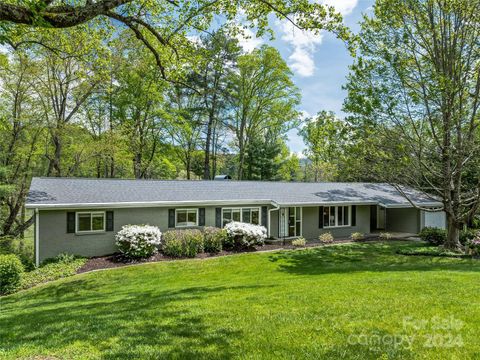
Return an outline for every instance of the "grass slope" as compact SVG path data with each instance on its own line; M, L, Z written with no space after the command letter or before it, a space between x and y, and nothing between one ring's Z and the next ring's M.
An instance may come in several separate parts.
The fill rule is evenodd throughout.
M463 359L480 357L479 331L480 327L480 264L479 260L397 255L396 251L421 244L392 241L375 243L349 244L304 250L264 253L254 253L204 260L192 260L150 264L85 274L65 279L0 299L0 357L8 359L45 357L74 359L247 358L283 358L414 359ZM391 345L388 339L414 335L412 347ZM432 334L437 334L436 341L429 341Z

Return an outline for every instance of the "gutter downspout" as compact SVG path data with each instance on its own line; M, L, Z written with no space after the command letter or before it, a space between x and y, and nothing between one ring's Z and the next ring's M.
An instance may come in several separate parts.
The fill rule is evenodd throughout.
M34 211L35 213L35 225L34 223L35 229L35 266L38 267L40 262L39 259L39 240L40 242L39 235L39 211L37 207Z
M276 203L272 201L272 203L271 204L275 207L273 208L268 210L268 223L267 234L267 238L270 238L271 230L271 213L272 211L276 211L280 209L280 206Z

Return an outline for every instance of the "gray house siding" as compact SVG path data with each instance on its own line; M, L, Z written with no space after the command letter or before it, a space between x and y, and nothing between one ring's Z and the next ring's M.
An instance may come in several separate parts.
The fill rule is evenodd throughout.
M303 236L308 240L318 239L319 235L326 232L330 232L335 238L342 238L349 237L354 232L361 232L365 234L370 232L370 206L360 206L356 206L356 225L354 226L334 228L319 228L319 207L303 207Z
M418 233L420 230L420 210L413 208L392 208L386 210L386 231L397 232Z
M175 207L146 207L144 208L92 209L82 209L81 212L98 211L113 211L114 215L114 230L100 233L87 233L83 234L71 233L67 233L67 212L71 212L76 210L48 210L39 212L39 260L40 262L48 258L54 257L61 253L66 253L90 257L93 256L99 256L111 254L117 251L114 236L120 230L122 226L130 224L147 224L156 226L160 228L162 232L169 230L168 225L168 211ZM215 226L215 206L205 207L205 226ZM188 206L184 207L176 207L176 209L191 208L198 208L193 206ZM246 205L241 207L262 207L258 205Z

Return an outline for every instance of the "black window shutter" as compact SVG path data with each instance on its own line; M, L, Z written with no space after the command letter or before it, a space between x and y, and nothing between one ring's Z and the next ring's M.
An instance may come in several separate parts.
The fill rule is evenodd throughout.
M352 205L352 213L351 226L356 226L356 205Z
M197 225L201 226L205 226L205 208L199 208L199 224Z
M75 233L75 212L67 212L67 233Z
M324 225L323 222L323 216L324 208L325 207L321 206L319 208L319 228L322 229Z
M106 214L106 231L113 231L114 229L114 212L112 211L107 211Z
M262 206L262 224L260 224L266 227L267 227L268 215L267 217L268 210L267 206Z
M220 208L216 208L215 223L217 228L221 228L222 226L222 222L221 215L222 209Z
M175 209L169 209L168 212L169 212L168 219L168 227L170 228L174 228L175 226Z

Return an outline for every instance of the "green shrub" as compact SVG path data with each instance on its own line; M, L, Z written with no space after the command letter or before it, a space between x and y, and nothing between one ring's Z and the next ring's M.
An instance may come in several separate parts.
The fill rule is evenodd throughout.
M223 249L229 250L233 250L235 247L235 238L233 237L228 236L228 233L226 237L226 238L223 239L222 245Z
M322 243L333 243L334 239L333 235L329 232L328 232L321 234L319 237L319 241Z
M460 243L465 246L466 245L472 241L476 236L478 232L478 230L472 229L466 229L461 231L460 230L459 239Z
M204 252L204 237L202 232L197 229L187 229L185 230L174 230L168 231L163 234L162 250L165 255L175 257L195 257L199 253Z
M420 231L419 235L422 240L426 241L431 244L437 246L441 245L445 242L446 238L446 231L443 229L431 227L425 227Z
M16 238L7 236L0 238L0 254L15 254L19 258L22 263L24 267L25 271L30 271L35 268L34 259L34 248L32 239Z
M293 240L292 241L292 245L295 247L305 247L307 242L305 238L301 237L298 238Z
M210 253L217 253L222 251L223 244L227 239L227 233L225 229L221 229L214 227L204 227L204 251Z
M42 283L59 279L75 275L80 268L87 262L86 258L65 254L61 254L56 257L47 259L35 270L25 273L22 280L21 287L24 289L29 288Z
M178 236L177 231L167 231L163 233L162 246L162 251L165 255L173 257L183 257L183 246L182 239Z
M190 257L195 257L198 253L202 253L204 250L204 238L203 234L200 230L196 229L190 230L184 230L184 240L183 240L185 251L185 256Z
M9 294L16 291L20 287L24 268L21 262L17 256L12 254L6 255L0 255L0 295Z

